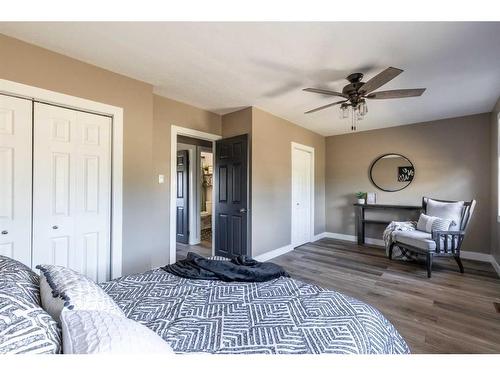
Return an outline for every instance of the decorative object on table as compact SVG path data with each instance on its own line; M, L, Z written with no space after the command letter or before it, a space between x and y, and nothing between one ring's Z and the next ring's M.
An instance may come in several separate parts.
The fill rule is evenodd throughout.
M366 194L365 192L356 192L355 195L357 199L358 204L365 204L365 200Z
M382 155L375 159L369 169L369 177L374 186L383 191L390 192L394 192L399 191L407 187L413 180L415 176L415 167L409 159L402 155L394 153Z
M431 217L438 217L441 221L432 220L428 219L424 216L419 219L420 225L417 224L417 229L412 231L397 231L392 234L393 241L389 248L389 259L393 258L393 251L396 246L405 251L413 253L416 255L424 255L426 259L427 276L431 278L432 262L434 256L443 256L454 257L462 274L464 270L460 257L460 249L476 204L475 200L466 202L462 201L449 201L439 200L423 197L422 204L424 214ZM449 226L448 230L433 229L434 224L441 227ZM425 227L426 232L418 229ZM431 229L431 233L427 232L427 229Z
M374 192L368 192L367 194L366 203L369 204L376 204L376 193Z
M311 92L326 95L341 97L344 99L304 112L307 114L328 108L339 104L340 113L339 114L341 119L349 119L351 130L356 132L358 121L363 119L368 112L367 99L390 99L416 97L421 96L426 89L425 88L409 89L402 89L381 91L373 92L396 77L404 71L394 67L389 67L366 82L362 82L363 77L363 73L353 73L345 78L350 82L342 89L342 93L329 90L314 88L304 88L303 91Z

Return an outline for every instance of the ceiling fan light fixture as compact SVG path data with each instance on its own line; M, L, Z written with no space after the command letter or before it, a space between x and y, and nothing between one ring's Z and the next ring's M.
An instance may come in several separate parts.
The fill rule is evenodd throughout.
M348 105L344 103L344 104L341 105L339 109L339 115L340 119L345 119L349 117L349 105Z
M360 115L363 117L368 113L368 107L366 103L367 102L363 100L358 104L358 108L357 108Z

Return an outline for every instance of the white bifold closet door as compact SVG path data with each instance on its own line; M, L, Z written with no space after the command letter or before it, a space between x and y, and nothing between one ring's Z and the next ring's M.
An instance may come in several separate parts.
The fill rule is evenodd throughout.
M0 95L0 254L20 261L28 266L31 266L31 219L32 159L31 155L32 123L32 101L8 96Z
M108 280L110 273L110 221L111 177L111 119L107 117L35 102L34 106L33 189L33 266L40 264L54 264L66 266L78 271L99 282Z

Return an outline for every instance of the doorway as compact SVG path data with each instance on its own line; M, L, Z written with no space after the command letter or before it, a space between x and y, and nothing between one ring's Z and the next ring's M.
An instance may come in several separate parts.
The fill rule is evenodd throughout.
M291 211L292 215L291 222L291 238L292 246L296 247L313 240L314 230L314 148L296 143L292 142L291 148L292 176L292 203Z
M250 225L251 221L250 178L250 150L247 134L224 139L220 136L174 125L171 128L170 230L169 264L176 263L179 248L179 259L190 251L204 255L213 255L228 257L251 254L251 238ZM188 171L186 176L185 170L178 170L178 151L186 143L190 145L184 157ZM181 226L189 228L186 243L177 242L177 222ZM179 190L177 186L190 186L199 186L184 193ZM178 202L178 196L188 196L188 203ZM186 223L185 216L178 216L178 211L190 212ZM211 245L207 254L207 246L203 248L202 244ZM193 150L193 145L198 147Z
M176 205L175 209L176 219L176 260L184 259L190 251L206 257L213 256L212 237L213 168L213 145L210 141L182 135L177 135L176 177Z
M171 198L170 221L170 263L175 263L176 260L185 258L188 252L193 252L206 257L213 255L213 238L211 231L214 226L213 209L214 201L212 197L214 193L213 184L208 175L213 171L213 159L209 157L215 153L215 141L221 138L221 136L172 125L171 138Z

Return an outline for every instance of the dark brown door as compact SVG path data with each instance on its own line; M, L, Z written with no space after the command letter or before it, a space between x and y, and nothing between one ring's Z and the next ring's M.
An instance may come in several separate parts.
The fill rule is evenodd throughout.
M215 255L230 257L240 255L249 255L249 235L248 190L248 135L234 137L220 140L216 142L215 163L215 179L216 183L215 202Z
M188 175L189 171L188 150L177 151L177 181L176 185L177 189L176 198L176 241L187 244L189 241L189 230L188 232L189 224L188 209L189 205L188 196Z

